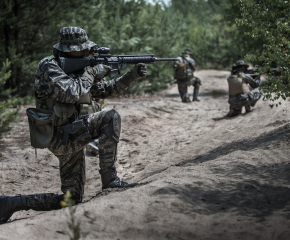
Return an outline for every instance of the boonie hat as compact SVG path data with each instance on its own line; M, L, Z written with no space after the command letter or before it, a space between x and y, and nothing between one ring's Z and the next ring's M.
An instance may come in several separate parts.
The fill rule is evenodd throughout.
M191 55L191 49L187 48L181 53L183 54L187 54Z
M237 61L236 62L232 67L232 69L235 69L241 66L245 66L247 68L250 66L247 64L242 60L239 60Z
M52 47L60 51L64 52L77 51L81 51L85 49L89 49L92 47L98 45L93 42L88 40L88 37L86 33L82 28L74 27L70 26L72 27L64 27L60 29L60 34L59 41L60 42L55 45Z

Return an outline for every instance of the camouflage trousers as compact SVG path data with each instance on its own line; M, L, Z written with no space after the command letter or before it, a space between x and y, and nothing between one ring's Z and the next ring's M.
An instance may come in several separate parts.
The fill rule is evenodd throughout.
M72 199L77 203L81 202L84 194L85 176L85 158L84 147L94 139L99 139L99 164L101 169L105 169L114 165L117 160L117 143L109 138L105 134L100 134L100 128L106 125L102 125L103 119L107 111L103 111L94 113L89 115L88 120L88 127L92 139L84 142L72 139L69 139L67 143L62 142L63 132L61 127L57 127L49 149L59 160L61 187L62 192L65 193L69 190L72 195ZM27 195L27 204L29 208L40 211L56 209L60 208L59 203L61 199L59 195L51 193L45 193L43 194Z
M197 95L194 97L197 97L199 87L201 84L201 80L199 78L195 77L192 78L183 80L177 80L178 88L179 93L182 100L182 101L186 101L186 98L188 98L188 86L193 86L195 91L194 90L193 95Z
M255 88L248 93L244 93L235 95L230 97L228 101L230 105L230 109L235 109L233 110L241 111L243 106L247 106L248 105L252 107L254 107L257 102L261 97L264 94L257 88Z

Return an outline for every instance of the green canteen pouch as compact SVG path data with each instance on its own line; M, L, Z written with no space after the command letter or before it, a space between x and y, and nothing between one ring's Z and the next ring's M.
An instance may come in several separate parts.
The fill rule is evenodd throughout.
M60 126L67 124L69 122L68 119L69 118L73 115L76 109L75 108L74 104L68 103L63 103L57 102L54 106L53 111L54 109L54 112L57 117L55 120L55 125Z
M39 108L27 108L26 111L28 118L30 132L31 146L35 148L45 148L49 147L49 146L54 134L54 127L53 123L54 115L53 111L41 109Z

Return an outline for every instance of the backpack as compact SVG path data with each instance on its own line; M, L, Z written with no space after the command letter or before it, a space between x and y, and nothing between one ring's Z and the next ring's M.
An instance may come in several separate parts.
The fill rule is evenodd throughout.
M190 68L189 70L189 65L191 65L191 63L183 56L180 57L185 61L183 66L180 66L178 65L174 72L174 78L178 80L184 80L188 78L192 78L193 76L193 70L192 72Z
M183 66L180 66L178 65L174 72L174 79L178 79L179 80L188 78L187 77L187 70L186 65L187 65L185 62Z

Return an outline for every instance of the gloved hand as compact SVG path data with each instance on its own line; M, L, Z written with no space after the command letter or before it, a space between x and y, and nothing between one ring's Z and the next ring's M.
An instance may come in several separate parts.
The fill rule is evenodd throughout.
M119 80L127 89L130 86L132 81L141 77L142 77L146 76L147 70L147 68L145 64L143 63L138 63L129 71L125 74L120 77Z
M89 67L89 66L85 68L85 71L83 75L87 77L93 82L96 80L99 80L103 78L110 69L111 71L111 67L101 64L99 64L92 67Z
M136 74L140 76L138 77L142 77L146 76L147 70L146 64L142 63L137 63L139 64L136 64L132 70L133 73L138 73Z
M242 77L244 74L244 72L238 71L237 75L238 77Z

